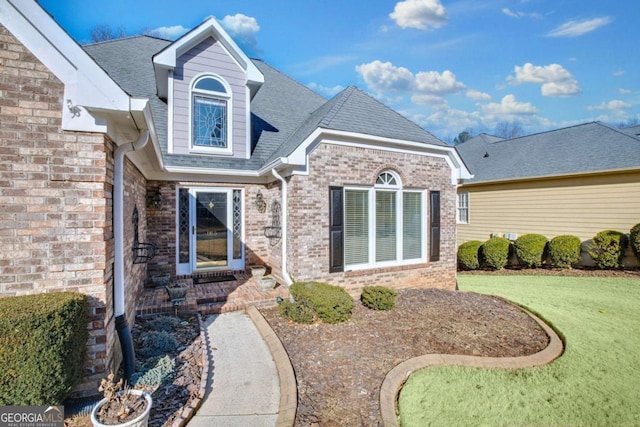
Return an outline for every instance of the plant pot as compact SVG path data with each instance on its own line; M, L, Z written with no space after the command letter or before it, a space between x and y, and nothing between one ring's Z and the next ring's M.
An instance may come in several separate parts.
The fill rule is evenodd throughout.
M265 275L266 271L266 267L264 266L251 266L250 269L252 277L256 277L259 278Z
M274 276L268 275L269 276L259 277L258 280L263 290L270 290L274 289L276 284L276 280Z
M165 275L155 276L151 277L151 281L154 287L161 287L166 286L169 284L171 275L167 274Z
M104 424L99 421L97 417L97 414L100 409L107 401L107 399L102 399L93 409L91 413L91 421L94 427L109 427L115 425L121 427L147 427L151 407L153 402L151 395L141 390L128 390L127 393L138 395L146 400L147 404L143 413L134 419L122 423L114 424ZM118 393L122 394L123 392Z
M177 284L165 287L170 299L173 301L180 301L185 299L189 286L183 283L181 284Z

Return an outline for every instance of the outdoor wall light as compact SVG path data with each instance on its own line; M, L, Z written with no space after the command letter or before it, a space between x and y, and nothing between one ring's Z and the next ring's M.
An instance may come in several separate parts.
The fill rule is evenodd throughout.
M155 190L150 196L150 202L151 206L158 210L162 209L162 202L163 204L162 196L159 190Z
M74 106L71 100L72 99L67 99L66 102L67 107L70 112L71 112L73 117L81 116L80 115L81 111L79 107L78 106Z
M255 203L256 207L259 213L264 213L266 210L267 204L265 201L263 196L260 191L257 192Z

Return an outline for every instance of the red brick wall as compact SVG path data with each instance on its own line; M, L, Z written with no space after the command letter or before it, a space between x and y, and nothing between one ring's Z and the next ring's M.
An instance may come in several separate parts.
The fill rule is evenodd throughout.
M88 326L90 334L87 350L87 361L84 367L84 382L78 389L78 393L95 393L100 379L117 361L113 351L116 338L113 326L112 291L113 238L112 211L113 144L105 135L61 131L64 85L1 25L0 28L0 296L7 296L65 290L84 293L90 297L91 322ZM144 183L140 174L128 162L126 183L133 188L125 200L138 199ZM127 266L127 277L144 277L143 268ZM134 293L127 300L127 310L132 313ZM144 225L144 202L139 207ZM124 228L129 238L131 230Z
M326 144L321 144L309 156L309 175L295 175L290 180L289 233L289 270L297 281L318 280L343 286L356 296L364 285L383 285L395 288L410 287L437 287L455 289L456 256L455 229L455 188L450 181L450 169L444 159ZM379 172L387 168L399 172L404 186L441 192L441 239L440 262L427 262L414 266L405 266L340 273L329 273L329 205L329 186L362 185L373 186Z

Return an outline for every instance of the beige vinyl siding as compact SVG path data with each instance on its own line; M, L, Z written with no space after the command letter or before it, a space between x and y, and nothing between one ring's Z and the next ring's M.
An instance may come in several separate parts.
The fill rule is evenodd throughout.
M173 111L173 152L177 154L189 154L190 143L189 138L191 124L189 120L190 97L189 90L193 78L202 73L213 73L219 75L231 86L232 94L232 111L227 112L231 115L232 123L232 143L233 157L245 158L247 149L247 96L246 77L244 72L220 43L212 38L208 38L178 58L174 76Z
M457 240L458 244L471 240L487 240L492 233L502 233L513 232L518 234L535 233L543 234L549 239L561 234L573 234L584 240L592 238L597 232L607 229L613 229L627 233L632 226L640 222L640 171L626 173L589 175L579 177L538 180L518 182L460 186L458 192L469 192L469 224L457 224Z

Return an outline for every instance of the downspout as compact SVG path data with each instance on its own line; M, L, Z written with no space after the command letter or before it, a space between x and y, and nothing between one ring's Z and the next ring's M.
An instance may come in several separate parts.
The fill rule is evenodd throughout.
M281 225L282 229L281 233L282 245L282 251L281 258L282 256L281 266L283 279L287 286L291 286L293 282L292 281L287 268L287 199L288 201L287 192L288 189L286 180L273 168L271 171L274 177L281 181L282 185L282 190L281 194L282 198L281 207Z
M115 325L122 351L124 366L124 377L129 382L135 370L135 358L132 335L126 319L125 306L124 250L124 159L126 153L143 148L148 141L149 130L141 131L138 140L132 143L125 143L117 147L114 153L113 220L115 249L114 254L114 305Z

